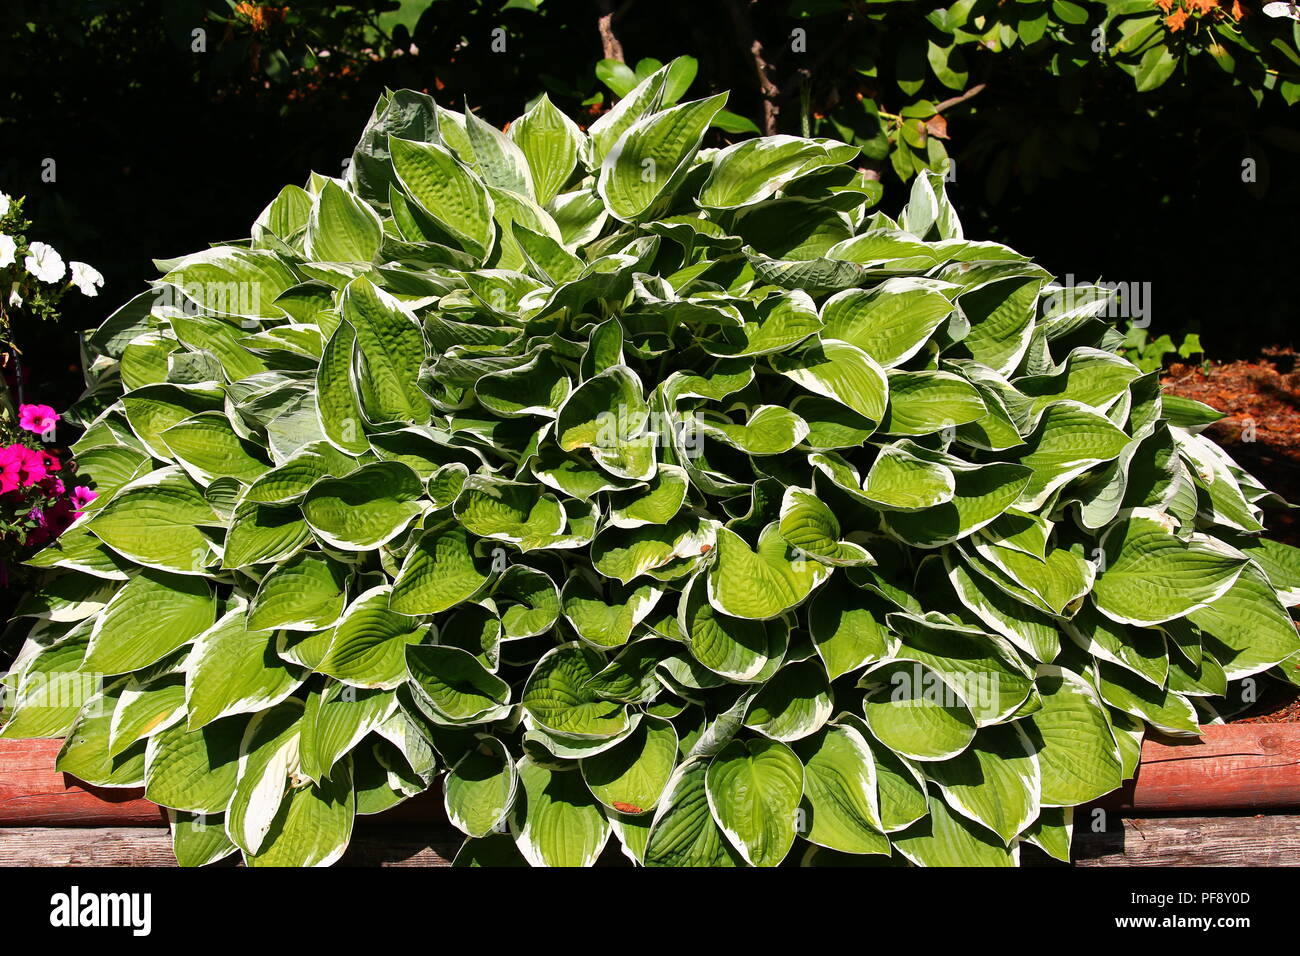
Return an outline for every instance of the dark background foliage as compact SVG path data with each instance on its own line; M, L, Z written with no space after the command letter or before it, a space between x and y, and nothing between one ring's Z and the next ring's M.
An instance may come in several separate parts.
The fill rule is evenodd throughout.
M1213 0L1019 0L856 2L849 0L723 0L591 2L584 0L363 0L348 5L317 0L250 3L221 0L7 0L0 8L0 191L27 197L33 236L99 268L108 280L98 299L67 296L64 326L16 329L28 358L31 397L65 408L77 391L75 330L96 324L156 274L151 262L240 236L284 183L303 183L311 169L337 176L382 88L425 89L451 108L469 106L501 125L543 92L585 125L612 100L595 67L612 53L629 62L688 54L700 62L692 96L731 88L730 109L769 130L833 136L863 144L863 165L879 172L886 189L881 208L896 212L906 193L897 154L935 137L957 164L951 191L971 236L1006 241L1064 277L1152 283L1152 335L1199 330L1208 354L1223 359L1294 340L1295 295L1290 290L1300 196L1294 172L1300 85L1286 79L1300 24L1262 17L1257 0L1223 9ZM1210 11L1176 32L1155 17L1169 78L1154 90L1138 92L1133 61L1092 51L1096 31L1124 28L1116 13L1152 17L1179 2ZM944 83L925 53L952 41L956 14L1000 24L985 37L966 37ZM1218 37L1241 33L1250 49L1233 47L1228 69ZM905 130L886 117L909 113L921 118ZM1258 168L1255 183L1242 181L1246 158ZM742 135L714 131L715 146Z

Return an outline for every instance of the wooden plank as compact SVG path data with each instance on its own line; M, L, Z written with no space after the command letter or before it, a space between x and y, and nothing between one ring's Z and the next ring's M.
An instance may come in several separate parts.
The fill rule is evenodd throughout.
M159 826L168 823L165 811L143 799L141 789L99 788L80 783L70 776L54 771L54 762L63 741L57 740L16 740L0 739L0 826L41 826L64 827L91 826Z
M1204 726L1202 739L1181 740L1149 738L1144 742L1141 760L1136 778L1098 804L1107 808L1142 813L1300 808L1300 723Z
M1099 834L1084 830L1076 831L1074 853L1076 865L1086 867L1113 866L1300 866L1300 814L1178 818L1125 818L1120 829ZM0 829L0 866L124 866L175 867L168 831L158 828L126 827L26 827ZM446 827L370 826L358 831L340 864L347 866L448 867L460 843L460 836ZM626 864L608 853L601 863ZM238 865L232 857L218 865Z
M168 820L165 811L143 798L140 788L99 788L79 783L68 775L56 772L52 767L62 742L57 740L0 740L0 827L50 826L55 827L166 827ZM385 823L419 822L446 823L440 785L435 787L375 817Z
M1101 833L1076 828L1073 851L1075 865L1085 867L1122 866L1198 866L1221 867L1259 866L1300 866L1300 815L1269 814L1196 817L1150 817L1124 818L1120 829Z
M0 828L0 866L54 867L59 866L95 867L108 866L175 867L170 835L164 828L128 827L32 827ZM339 865L347 866L420 867L448 867L462 840L461 835L446 827L376 827L358 831ZM216 865L236 865L236 855Z

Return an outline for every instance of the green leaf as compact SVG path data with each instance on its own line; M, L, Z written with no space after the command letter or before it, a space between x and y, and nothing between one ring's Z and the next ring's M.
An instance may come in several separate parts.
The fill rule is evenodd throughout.
M744 865L745 861L733 847L713 816L708 798L706 778L711 762L706 758L695 758L683 762L674 773L668 784L652 822L643 858L646 867L682 867L686 866L731 867Z
M83 667L94 673L119 674L136 671L158 661L174 650L193 640L214 623L216 605L212 589L207 580L145 569L135 576L115 595L95 622Z
M394 583L390 605L391 609L401 614L419 615L436 613L450 609L467 600L485 587L491 578L488 562L476 556L470 535L460 525L443 524L422 534L405 559Z
M988 413L976 389L965 380L955 374L943 372L896 372L889 375L889 410L881 425L882 431L897 435L925 435L978 420Z
M788 742L804 738L818 731L830 718L833 707L826 671L817 658L786 665L764 684L754 699L745 717L745 725L772 739Z
M1266 578L1252 565L1247 565L1229 588L1207 606L1188 614L1188 620L1222 644L1227 649L1214 651L1229 680L1236 680L1257 673L1285 660L1300 650L1300 638L1291 619Z
M230 521L222 563L223 568L242 568L283 560L298 551L311 540L311 533L297 506L279 507L249 503L238 506Z
M822 306L823 336L844 341L861 349L883 368L897 367L918 352L953 311L953 305L941 291L938 283L913 278L892 278L871 290L849 289L830 297Z
M796 751L804 765L805 775L803 804L804 821L799 834L811 843L850 854L890 854L890 842L883 834L877 795L876 771L871 748L864 736L850 724L830 724L822 732L801 742Z
M631 529L607 529L601 532L592 544L591 556L594 569L600 574L627 584L643 574L648 574L661 580L669 580L690 573L694 561L713 547L714 528L685 515L679 515L665 525L639 527Z
M355 687L392 689L407 679L406 646L422 639L425 629L404 616L392 612L388 608L392 588L381 586L366 591L353 600L334 629L327 653L317 666L317 670Z
M323 691L314 689L308 694L300 725L299 754L302 774L317 783L331 774L336 764L368 734L379 730L396 711L399 703L394 692L383 690L364 690L332 681L325 685Z
M725 528L717 530L716 549L706 577L709 603L720 612L734 617L758 620L774 618L801 603L830 576L831 569L815 560L789 556L790 546L782 536L777 523L771 523L760 534L757 550L752 550L740 535Z
M879 422L884 416L888 392L888 385L884 371L866 352L850 344L824 338L818 345L814 345L798 356L780 355L773 359L774 367L792 381L814 393L837 401L870 421Z
M378 252L382 233L381 218L364 202L330 179L313 199L306 226L305 249L307 256L314 260L328 262L352 262L369 263Z
M186 662L186 705L189 729L193 730L231 714L256 713L269 709L290 695L302 683L305 673L283 661L276 655L274 635L271 631L250 629L244 606L237 606L196 639L193 650Z
M278 296L299 282L294 273L279 257L270 252L225 246L219 246L185 257L163 276L161 281L177 287L191 300L207 312L221 315L257 319L277 319L283 317L284 311L274 304Z
M333 446L346 454L357 455L370 450L362 425L363 418L355 382L354 361L356 334L350 324L340 323L327 340L316 376L316 407L322 432Z
M288 791L275 817L259 852L245 857L247 865L255 867L329 866L341 857L350 840L355 812L355 798L349 765L343 764L327 779L319 783Z
M527 682L520 701L528 715L545 729L568 737L583 738L610 738L627 730L628 716L624 705L600 698L587 682L604 666L598 653L573 642L553 648L542 655Z
M118 702L126 687L119 682L99 690L92 683L88 697L86 684L72 686L71 693L83 695L75 701L82 706L55 760L55 770L95 786L116 788L141 786L145 779L147 743L139 741L114 756L110 752L111 722Z
M118 554L151 568L185 574L201 574L212 558L212 548L200 528L217 524L217 517L211 506L186 475L179 468L167 467L148 473L125 486L89 520L88 528Z
M203 814L192 814L181 811L169 811L173 850L178 865L182 867L198 867L219 861L238 849L225 834L224 819Z
M893 752L910 759L930 761L949 758L963 751L974 738L976 723L966 700L944 681L938 671L917 663L893 662L868 670L861 682L867 691L863 709L870 732Z
M510 686L489 671L468 651L451 646L421 644L406 648L406 661L414 685L439 715L448 722L468 722L496 712L509 701Z
M513 803L518 784L518 776L504 744L495 737L480 734L474 744L449 770L444 783L444 801L449 821L470 837L487 837L504 821Z
M684 176L697 151L708 126L727 100L725 93L674 106L633 123L616 141L602 160L597 188L610 214L625 222L640 221L651 217Z
M1038 753L1042 777L1042 806L1072 806L1092 800L1120 786L1122 779L1119 747L1097 692L1082 678L1070 671L1053 665L1040 665L1036 683L1043 707L1028 718L1042 744Z
M551 103L544 93L534 106L510 126L509 137L521 148L531 175L532 188L537 202L544 205L550 202L563 188L575 166L584 138L577 126Z
M508 191L532 199L532 182L528 161L523 152L513 139L489 124L467 108L465 113L466 131L473 151L475 169L489 189Z
M251 628L261 630L278 628L310 631L332 626L343 612L345 573L342 565L322 554L312 551L301 551L275 567L264 577L249 608L248 623Z
M428 422L430 415L429 401L417 384L425 350L421 328L414 314L401 302L362 276L350 282L341 294L340 309L343 319L354 329L359 356L358 390L367 416L373 421Z
M892 641L876 602L863 590L850 583L844 576L836 576L814 596L809 608L808 623L809 630L829 677L833 680L888 656Z
M581 761L583 779L593 795L608 808L623 814L642 814L654 809L665 789L675 767L678 754L678 737L673 725L666 720L646 716L630 735L611 748Z
M245 716L234 716L191 731L179 723L161 731L150 738L147 746L145 798L164 807L198 813L219 813L225 810L237 782L240 748L247 722Z
M433 220L466 252L485 260L493 245L493 202L483 182L445 147L432 143L417 143L390 136L388 144L393 166L403 190L417 203L420 210Z
M198 483L209 484L216 478L231 477L248 484L260 476L271 467L264 460L256 445L239 437L225 414L213 412L196 415L167 428L162 432L160 438L169 452L189 473Z
M1210 605L1231 587L1245 565L1244 556L1210 539L1185 541L1167 530L1156 518L1138 514L1111 527L1102 540L1104 567L1093 588L1093 599L1100 612L1121 623L1151 625L1173 620Z
M12 706L6 724L0 732L0 739L65 737L87 701L94 694L97 681L79 672L87 650L87 634L75 632L40 652L20 673L17 666L8 679L17 685L5 689L13 694Z
M1128 436L1104 417L1086 406L1070 401L1063 401L1047 407L1032 435L1028 436L1026 450L1018 456L1019 463L1032 469L1033 474L1019 504L1022 511L1040 508L1054 491L1089 468L1118 457L1130 440Z
M727 838L746 861L754 866L777 866L792 847L796 832L796 816L804 791L804 768L795 753L779 742L767 740L736 741L730 743L710 761L706 776L706 790L710 811Z
M511 818L511 829L518 847L531 866L591 866L609 839L610 826L598 802L590 795L578 770L553 770L525 756L516 765L520 789Z
M966 752L952 759L927 765L926 774L942 791L945 802L955 811L992 831L1007 845L1039 816L1042 784L1038 757L1030 740L1015 724L983 728Z
M830 566L845 566L870 562L871 558L866 549L859 545L841 540L841 527L833 512L811 491L789 486L783 496L778 527L781 537L798 553Z
M345 478L323 480L316 483L303 500L302 513L308 525L325 543L345 551L364 551L388 542L401 533L422 510L420 500L424 488L418 477L407 465L397 462L376 462L361 467Z
M891 838L894 847L905 857L917 865L928 866L972 866L1005 867L1018 865L1018 843L1006 849L997 837L960 815L954 813L940 797L929 794L929 816L906 831Z
M709 177L702 187L698 201L702 207L712 209L734 209L767 199L793 179L834 162L824 147L814 141L790 136L768 136L744 141L725 148L715 155Z
M258 714L250 721L242 743L239 778L225 814L226 834L246 855L256 853L261 849L284 799L293 765L297 763L303 706L300 701L293 699Z
M1008 374L1018 365L1028 347L1034 324L1034 314L1043 279L1036 276L1017 276L986 283L958 296L958 304L970 323L970 331L961 343L975 360L999 373Z
M678 622L681 632L686 635L692 656L710 670L732 681L753 681L768 673L770 663L778 661L784 650L784 641L777 642L775 633L760 621L727 615L717 610L708 600L704 581L697 575L685 587L678 604Z

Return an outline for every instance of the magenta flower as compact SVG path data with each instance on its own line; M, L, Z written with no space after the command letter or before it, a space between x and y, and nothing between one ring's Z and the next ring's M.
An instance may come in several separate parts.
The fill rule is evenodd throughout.
M20 487L23 468L26 458L24 453L26 449L22 445L13 444L0 449L0 494L5 494L15 490Z
M46 466L46 457L40 453L30 449L23 448L24 455L23 468L21 476L21 482L24 487L37 484L46 478L49 472Z
M44 519L41 523L46 532L52 537L56 537L62 534L75 519L76 515L67 499L57 502L45 510Z
M47 405L35 405L25 404L20 406L19 411L20 420L19 424L22 429L37 435L43 435L49 432L61 418L53 408Z
M97 492L85 486L77 486L72 489L71 498L75 509L74 513L74 517L79 517L85 512L82 510L85 506L98 497Z

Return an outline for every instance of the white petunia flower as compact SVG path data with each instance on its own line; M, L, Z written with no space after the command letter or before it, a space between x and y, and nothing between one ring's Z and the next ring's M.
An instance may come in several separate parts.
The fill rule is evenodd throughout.
M23 303L23 299L19 292L19 285L16 283L12 286L9 298L9 306L16 308L20 307Z
M70 263L72 283L77 286L84 295L93 297L98 295L97 287L102 287L104 283L104 277L93 267L83 262L74 261Z
M1275 18L1289 18L1300 21L1300 10L1294 2L1270 2L1263 6L1262 11L1265 15Z
M29 247L28 255L24 258L24 265L28 272L41 281L48 283L58 283L63 277L66 270L65 264L59 253L46 243L40 242L32 242Z
M12 236L0 234L0 269L9 265L15 262L16 243Z
M7 194L0 192L0 217L6 215L10 209L11 199Z

